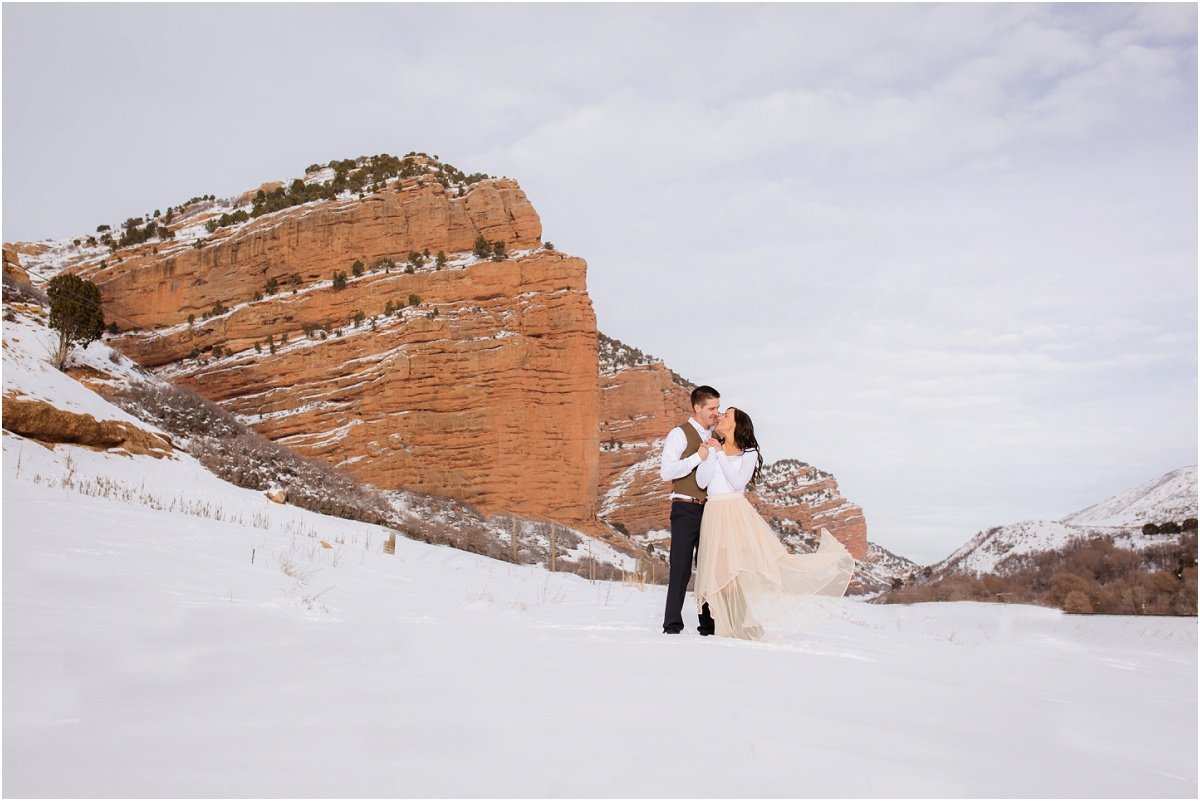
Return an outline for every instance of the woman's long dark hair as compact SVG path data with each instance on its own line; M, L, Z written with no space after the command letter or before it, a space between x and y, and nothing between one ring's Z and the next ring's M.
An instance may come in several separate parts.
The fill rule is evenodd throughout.
M754 485L759 478L764 462L758 442L755 436L754 428L751 418L743 411L735 406L734 411L735 426L734 433L735 445L743 452L753 448L756 452L757 464L749 484Z

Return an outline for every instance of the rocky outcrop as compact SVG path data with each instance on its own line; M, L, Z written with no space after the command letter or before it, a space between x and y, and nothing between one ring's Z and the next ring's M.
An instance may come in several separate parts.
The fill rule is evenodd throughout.
M140 327L111 340L122 352L242 416L256 431L309 457L317 457L381 488L403 488L460 499L490 513L505 512L599 529L595 516L597 477L597 341L584 261L540 248L541 222L515 181L482 181L459 195L438 183L404 180L364 198L313 202L215 232L199 249L188 243L158 243L120 250L116 257L80 270L99 283L108 306ZM479 237L504 242L510 255L499 262L469 255ZM431 254L420 266L405 264L413 252ZM344 287L333 286L334 272L348 273ZM355 260L364 266L360 278L350 272ZM437 252L447 253L446 265L435 264Z
M129 454L140 454L161 458L173 452L171 444L164 438L122 421L107 420L97 421L92 415L72 412L57 408L44 401L35 399L21 399L5 395L3 399L3 429L47 445L68 444L103 450L119 449Z
M19 254L16 247L6 244L3 247L3 273L11 276L22 283L29 283L30 279L28 273L21 267L20 262Z
M393 185L363 198L316 202L269 214L237 227L221 228L200 241L179 237L169 244L153 240L110 257L81 262L80 272L99 284L108 307L128 320L151 329L183 322L191 315L199 317L219 303L229 308L262 292L272 278L285 290L330 280L334 271L349 271L356 260L368 267L386 258L402 266L412 252L470 253L477 237L505 242L510 251L540 246L541 221L515 180L483 181L458 198L437 182L406 181L397 190Z
M756 505L761 513L776 529L785 535L792 532L803 537L811 537L812 533L824 527L842 543L856 560L867 558L868 548L866 524L862 509L841 496L836 480L831 474L796 460L785 459L764 466L756 494Z
M600 443L599 466L600 496L599 514L605 520L631 535L641 537L652 531L669 528L668 488L659 478L659 458L664 437L673 426L685 421L690 414L689 390L674 381L669 370L659 362L647 365L637 365L617 370L603 370L600 379ZM664 538L660 535L650 538L661 543Z

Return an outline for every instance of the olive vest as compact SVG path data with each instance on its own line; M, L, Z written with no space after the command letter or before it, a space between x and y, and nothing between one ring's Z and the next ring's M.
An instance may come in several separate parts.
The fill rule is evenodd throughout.
M685 495L704 502L707 497L706 490L699 487L696 480L697 468L687 475L673 481L673 491L678 494ZM686 435L686 444L680 458L685 459L698 452L702 442L701 435L690 422L686 421L680 427Z

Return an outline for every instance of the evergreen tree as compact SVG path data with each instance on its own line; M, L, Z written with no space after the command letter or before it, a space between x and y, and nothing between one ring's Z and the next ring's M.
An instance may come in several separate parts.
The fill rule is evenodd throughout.
M76 345L86 346L101 336L104 330L104 318L99 288L92 282L70 273L59 273L48 282L47 293L50 303L50 327L58 331L60 337L58 350L55 356L55 366L62 370L71 348Z
M491 246L483 235L481 233L477 238L474 244L473 255L479 258L485 258L491 254Z

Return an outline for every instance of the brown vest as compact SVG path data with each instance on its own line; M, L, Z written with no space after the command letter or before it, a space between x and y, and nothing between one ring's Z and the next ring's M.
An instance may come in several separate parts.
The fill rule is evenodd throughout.
M705 501L707 497L706 491L698 486L696 479L697 467L684 477L674 480L672 489L675 493L695 498L701 501ZM683 459L697 453L702 443L701 435L690 422L686 421L680 427L686 435L686 445L680 458Z

